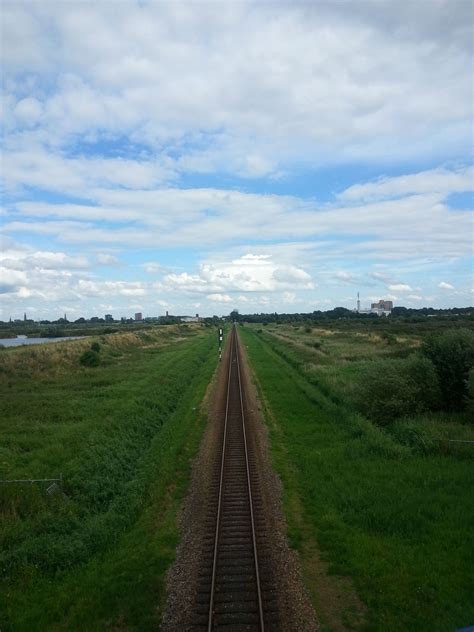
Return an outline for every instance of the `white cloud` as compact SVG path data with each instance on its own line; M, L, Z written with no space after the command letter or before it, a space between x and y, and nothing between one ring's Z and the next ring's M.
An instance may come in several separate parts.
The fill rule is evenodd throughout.
M355 201L403 197L415 194L428 194L439 193L443 197L450 193L472 191L474 187L474 167L465 167L457 170L451 170L444 168L435 169L418 173L388 178L381 178L374 182L353 185L338 195L342 200Z
M116 256L108 254L100 253L96 256L97 263L101 265L108 266L115 266L119 264L120 263L119 259Z
M454 290L454 286L449 283L443 281L438 284L439 289L440 288L446 290Z
M448 193L447 187L442 195L436 192L404 195L397 199L376 200L356 203L319 205L313 200L302 199L295 196L248 193L232 190L205 188L192 189L162 188L132 190L95 187L92 180L87 190L88 200L86 204L56 204L26 201L17 203L3 230L53 235L65 243L79 244L84 243L152 247L158 242L164 246L207 245L223 245L238 240L285 240L286 245L278 245L279 252L284 253L285 247L306 257L305 250L311 249L316 256L334 257L340 246L333 236L352 237L352 243L343 246L350 257L404 258L420 255L451 258L472 252L472 217L468 211L451 209L442 200ZM461 169L451 171L452 180L465 177ZM309 244L294 240L316 240ZM422 177L428 172L413 175Z
M8 250L2 255L0 252L0 261L4 266L14 270L29 270L33 269L60 270L84 269L89 267L89 263L86 257L82 256L69 256L62 252L40 251L31 251L23 252L14 256L8 256Z
M16 105L13 113L17 119L26 126L33 126L39 122L43 111L42 105L39 100L33 97L28 97L20 100Z
M302 269L295 266L280 265L272 261L270 257L247 254L239 259L228 262L213 263L209 262L200 264L198 275L191 275L187 273L165 275L165 283L169 288L179 289L189 292L219 293L225 291L242 292L272 292L288 288L312 289L314 285L309 274Z
M15 147L4 152L8 159L4 161L3 176L7 187L11 190L22 186L35 187L84 197L92 187L123 187L127 189L144 189L153 187L171 177L174 173L167 164L168 160L152 160L119 158L77 157L66 157L57 149L53 151L34 142L31 146L27 140L27 147ZM25 203L25 209L32 213L36 207L41 210L48 208L39 204ZM88 207L76 205L78 211L86 211ZM70 210L74 210L74 205L67 205ZM14 141L19 143L15 136Z
M450 194L472 190L473 170L462 157L470 155L471 108L471 19L469 3L439 0L426 12L426 2L353 2L350 13L342 3L225 3L218 12L212 3L86 3L78 9L75 3L6 3L3 14L4 91L3 95L5 216L4 233L39 245L3 252L3 268L26 275L10 279L11 305L24 296L51 304L94 304L98 295L110 293L120 310L131 296L157 306L161 300L186 314L196 297L218 295L240 300L252 309L293 300L323 301L317 296L344 283L382 283L396 295L416 297L426 294L426 276L446 275L438 292L447 302L452 294L441 290L465 287L456 275L472 252L472 218L468 211L450 208ZM332 201L317 202L338 189L338 176L320 190L318 169L350 164L368 166L368 173L403 173L404 165L429 164L437 168L351 184ZM315 173L314 198L297 194L303 177L307 184ZM126 263L134 261L122 278L112 278ZM162 258L174 267L164 270L156 260ZM271 194L280 189L294 194Z
M27 284L27 277L25 273L20 271L10 269L0 265L0 293L3 294L14 291Z
M395 283L397 284L389 284L388 287L389 290L395 292L412 292L413 290L411 286L407 284L399 283Z
M80 279L74 288L78 296L82 297L93 296L112 296L116 295L129 297L130 296L143 296L148 292L145 284L138 282L112 281L97 281Z
M282 296L282 299L285 304L292 304L296 302L296 293L294 292L284 292Z
M337 3L298 4L286 5L231 3L216 12L213 3L126 4L88 3L78 12L74 3L29 5L9 4L4 11L4 63L8 87L15 97L13 106L25 99L41 100L42 124L47 144L64 145L70 137L93 138L95 134L123 135L154 148L180 146L179 169L221 168L252 177L274 173L293 162L313 164L361 158L377 161L387 159L387 141L392 156L434 155L469 148L470 110L470 48L466 45L469 21L468 3L438 2L429 17L433 28L426 28L427 14L424 3L416 2L392 12L387 3L373 8L361 2L348 13ZM15 74L26 67L35 80L27 87ZM6 117L16 133L15 117ZM38 87L43 83L52 87L51 93Z
M163 266L159 263L154 261L148 261L150 262L143 263L141 267L149 274L155 274L164 270Z
M217 293L213 293L206 296L207 299L213 302L222 303L228 303L232 301L231 297L229 295Z

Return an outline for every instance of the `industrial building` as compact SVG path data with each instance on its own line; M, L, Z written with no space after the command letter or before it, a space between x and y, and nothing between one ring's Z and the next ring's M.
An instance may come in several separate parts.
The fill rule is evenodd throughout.
M372 303L370 309L361 309L360 304L360 300L359 293L357 293L357 307L354 311L360 314L376 314L379 316L386 316L390 315L393 308L393 303L391 300L387 300L381 299L376 303Z
M181 322L186 323L193 323L199 322L202 320L199 316L199 314L194 315L196 316L181 316L179 317Z
M389 300L385 300L381 299L376 303L372 303L371 305L371 309L387 311L391 311L393 308L393 302Z

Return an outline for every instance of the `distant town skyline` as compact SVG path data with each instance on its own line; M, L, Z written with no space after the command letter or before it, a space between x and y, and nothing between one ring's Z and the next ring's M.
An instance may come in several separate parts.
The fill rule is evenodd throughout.
M26 313L35 320L98 314L228 314L234 307L242 312L308 312L342 306L353 310L360 290L362 309L382 299L408 307L462 308L473 304L472 27L472 6L469 1L405 2L238 3L86 2L40 3L27 0L2 4L3 120L3 203L0 260L1 320Z

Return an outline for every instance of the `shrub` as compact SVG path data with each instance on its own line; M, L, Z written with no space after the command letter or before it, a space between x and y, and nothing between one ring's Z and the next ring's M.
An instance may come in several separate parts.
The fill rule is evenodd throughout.
M381 337L387 344L392 345L397 343L396 337L391 333L390 333L386 331L381 333Z
M444 334L428 337L423 346L423 351L426 357L432 361L438 374L444 408L448 410L461 410L465 407L468 395L468 385L469 371L474 365L474 332L467 329L447 330Z
M474 367L470 369L468 381L467 409L470 414L471 412L471 419L474 420Z
M433 363L427 358L415 354L406 359L372 361L359 375L354 400L357 408L369 418L381 425L388 425L396 418L420 413L438 407L440 399L440 393L437 375Z
M100 357L98 352L91 349L84 352L80 357L79 361L83 366L92 367L97 367L100 363Z
M101 352L100 351L100 344L97 342L93 342L91 345L91 350L97 353Z

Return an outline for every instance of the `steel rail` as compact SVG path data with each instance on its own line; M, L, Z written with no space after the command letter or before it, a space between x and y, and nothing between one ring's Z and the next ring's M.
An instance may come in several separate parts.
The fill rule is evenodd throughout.
M259 615L260 631L264 632L264 626L263 607L261 589L255 525L249 462L243 398L237 337L237 336L234 326L232 331L230 347L225 416L220 473L217 514L215 530L213 560L207 628L209 632L213 630L214 606L214 596L216 584L219 544L219 538L222 510L222 503L225 469L225 459L229 410L230 389L233 359L235 353L242 425L242 431L246 469L246 473L253 551Z
M244 441L245 454L247 477L249 500L249 507L250 511L254 558L257 590L260 624L261 632L264 632L264 623L262 597L261 592L259 568L256 537L252 495L248 454L247 442L245 426L245 420L243 400L241 380L239 356L239 351L237 339L237 335L235 333L235 347L237 363L237 367L241 408L242 426Z
M208 632L211 632L212 628L214 603L214 593L217 567L219 528L222 505L222 496L224 472L225 453L227 429L229 403L230 389L230 384L232 365L232 353L234 345L234 340L235 332L232 330L231 346L229 356L229 366L227 388L226 406L224 428L221 463L217 513L214 546L213 564L210 594L210 600L208 620Z

